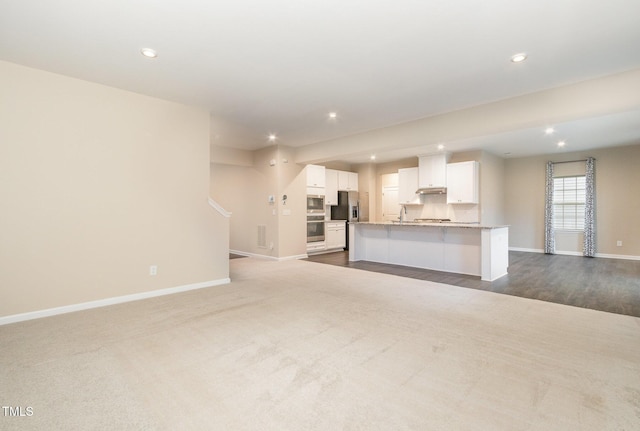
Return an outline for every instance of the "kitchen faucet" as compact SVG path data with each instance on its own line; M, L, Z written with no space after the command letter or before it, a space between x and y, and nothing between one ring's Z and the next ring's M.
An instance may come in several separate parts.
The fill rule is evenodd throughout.
M402 224L404 220L403 214L403 212L405 216L406 214L406 205L401 205L401 209L399 219L400 224Z

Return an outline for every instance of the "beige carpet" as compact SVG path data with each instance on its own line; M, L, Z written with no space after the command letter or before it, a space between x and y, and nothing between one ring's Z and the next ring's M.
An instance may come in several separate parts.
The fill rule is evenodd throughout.
M247 258L231 260L232 284L0 327L0 405L33 407L32 417L6 417L0 410L0 430L141 430L510 430L640 430L640 319L631 317L303 261L272 262Z

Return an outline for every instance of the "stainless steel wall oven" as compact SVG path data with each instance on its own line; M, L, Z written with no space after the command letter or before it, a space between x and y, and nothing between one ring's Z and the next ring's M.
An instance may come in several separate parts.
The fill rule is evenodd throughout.
M325 240L325 214L307 214L307 243L319 242Z
M307 195L307 214L325 214L325 196L321 195Z
M307 195L307 243L317 243L325 240L325 196L321 195Z

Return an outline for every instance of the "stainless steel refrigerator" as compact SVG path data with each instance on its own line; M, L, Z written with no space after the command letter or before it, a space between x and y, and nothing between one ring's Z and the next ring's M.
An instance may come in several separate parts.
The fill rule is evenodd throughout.
M331 206L331 220L347 220L346 239L346 245L345 250L349 250L349 235L348 222L359 222L359 197L358 192L350 191L338 191L338 205Z

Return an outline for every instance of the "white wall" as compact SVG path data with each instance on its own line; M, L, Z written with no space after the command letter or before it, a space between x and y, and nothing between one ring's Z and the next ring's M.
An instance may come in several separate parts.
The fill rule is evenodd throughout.
M257 249L257 224L267 224L263 214L258 214L254 207L259 199L263 205L265 201L260 197L267 193L256 185L263 184L263 180L260 174L251 167L240 166L212 163L210 171L210 189L211 197L232 213L230 220L230 236L229 245L231 251L242 251L247 253L266 254L267 250ZM269 237L269 241L273 239Z
M480 220L482 224L493 225L505 225L505 178L504 159L490 153L483 151L480 158Z
M247 166L245 155L236 153L232 154L227 150L214 148L210 173L210 182L211 196L225 208L233 213L231 220L230 249L244 254L265 256L278 259L302 256L306 254L306 177L302 166L293 163L294 150L285 146L274 145L263 149L250 152L252 162ZM257 241L257 230L259 225L266 226L267 248L259 247ZM275 203L269 203L268 197L274 195ZM281 198L286 193L287 197L286 205Z
M0 317L155 290L228 278L228 222L208 205L209 145L209 115L206 111L0 61L0 200L2 207L0 214ZM158 276L149 276L149 267L158 264Z
M294 152L292 148L280 145L277 154L278 179L279 183L276 199L276 210L278 214L279 227L278 232L278 258L286 258L306 256L306 172L303 166L294 163ZM287 196L286 204L282 199L283 195Z

